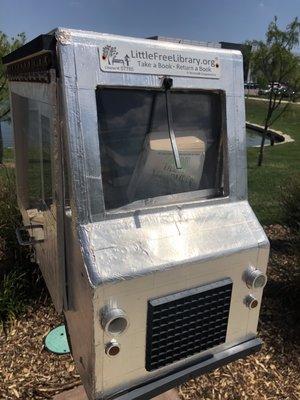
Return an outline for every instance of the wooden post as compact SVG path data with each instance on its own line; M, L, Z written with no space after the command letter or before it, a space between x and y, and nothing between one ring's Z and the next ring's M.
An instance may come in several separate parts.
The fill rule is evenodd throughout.
M79 386L75 388L64 392L54 396L53 400L88 400L88 398L83 387L84 386ZM179 398L177 390L173 389L165 393L154 398L152 399L155 400L179 400Z

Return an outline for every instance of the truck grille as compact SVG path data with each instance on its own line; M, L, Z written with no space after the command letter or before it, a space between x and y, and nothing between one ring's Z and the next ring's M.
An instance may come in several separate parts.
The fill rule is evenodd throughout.
M206 350L212 348L225 342L226 338L228 320L232 289L232 280L228 278L220 281L148 301L147 332L146 355L146 370L151 371L183 359Z

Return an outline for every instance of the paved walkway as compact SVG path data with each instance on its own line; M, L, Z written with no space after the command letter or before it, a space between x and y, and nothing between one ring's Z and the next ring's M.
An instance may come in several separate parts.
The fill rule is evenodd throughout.
M266 98L259 97L253 96L249 96L245 95L245 99L253 100L258 101L266 101L264 102L270 101ZM285 100L282 100L281 103L283 104L290 103L294 105L300 105L300 101L296 102L289 102Z

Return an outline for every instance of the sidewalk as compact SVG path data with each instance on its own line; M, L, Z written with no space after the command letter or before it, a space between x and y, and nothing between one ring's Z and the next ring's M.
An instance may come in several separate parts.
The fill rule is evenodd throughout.
M253 96L249 96L245 95L245 99L253 100L258 101L265 101L265 102L269 101L269 99L260 97ZM282 100L281 103L284 104L289 103L293 105L300 105L300 101L296 102L289 102L286 100Z

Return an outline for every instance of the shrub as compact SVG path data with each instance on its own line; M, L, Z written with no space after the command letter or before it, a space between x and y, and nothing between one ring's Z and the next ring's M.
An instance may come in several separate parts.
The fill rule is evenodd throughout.
M14 169L1 166L0 169L0 332L4 327L8 327L11 321L21 313L23 312L27 305L45 293L44 286L40 273L36 265L30 261L31 252L29 248L20 247L16 239L15 230L21 223L21 216L18 208L16 195Z
M289 184L282 188L281 203L282 211L285 223L289 226L296 235L300 235L300 177L292 180Z
M0 225L1 229L0 234L0 239L2 243L2 261L7 259L10 260L13 258L17 259L21 256L19 246L17 246L15 235L15 228L19 225L21 220L19 211L17 205L14 171L12 168L7 168L1 165L0 170Z
M297 299L298 308L300 305L300 177L298 177L288 183L282 190L281 201L282 211L284 218L285 223L290 227L292 236L291 241L295 254L295 274L293 277L296 287L297 294L298 300Z

